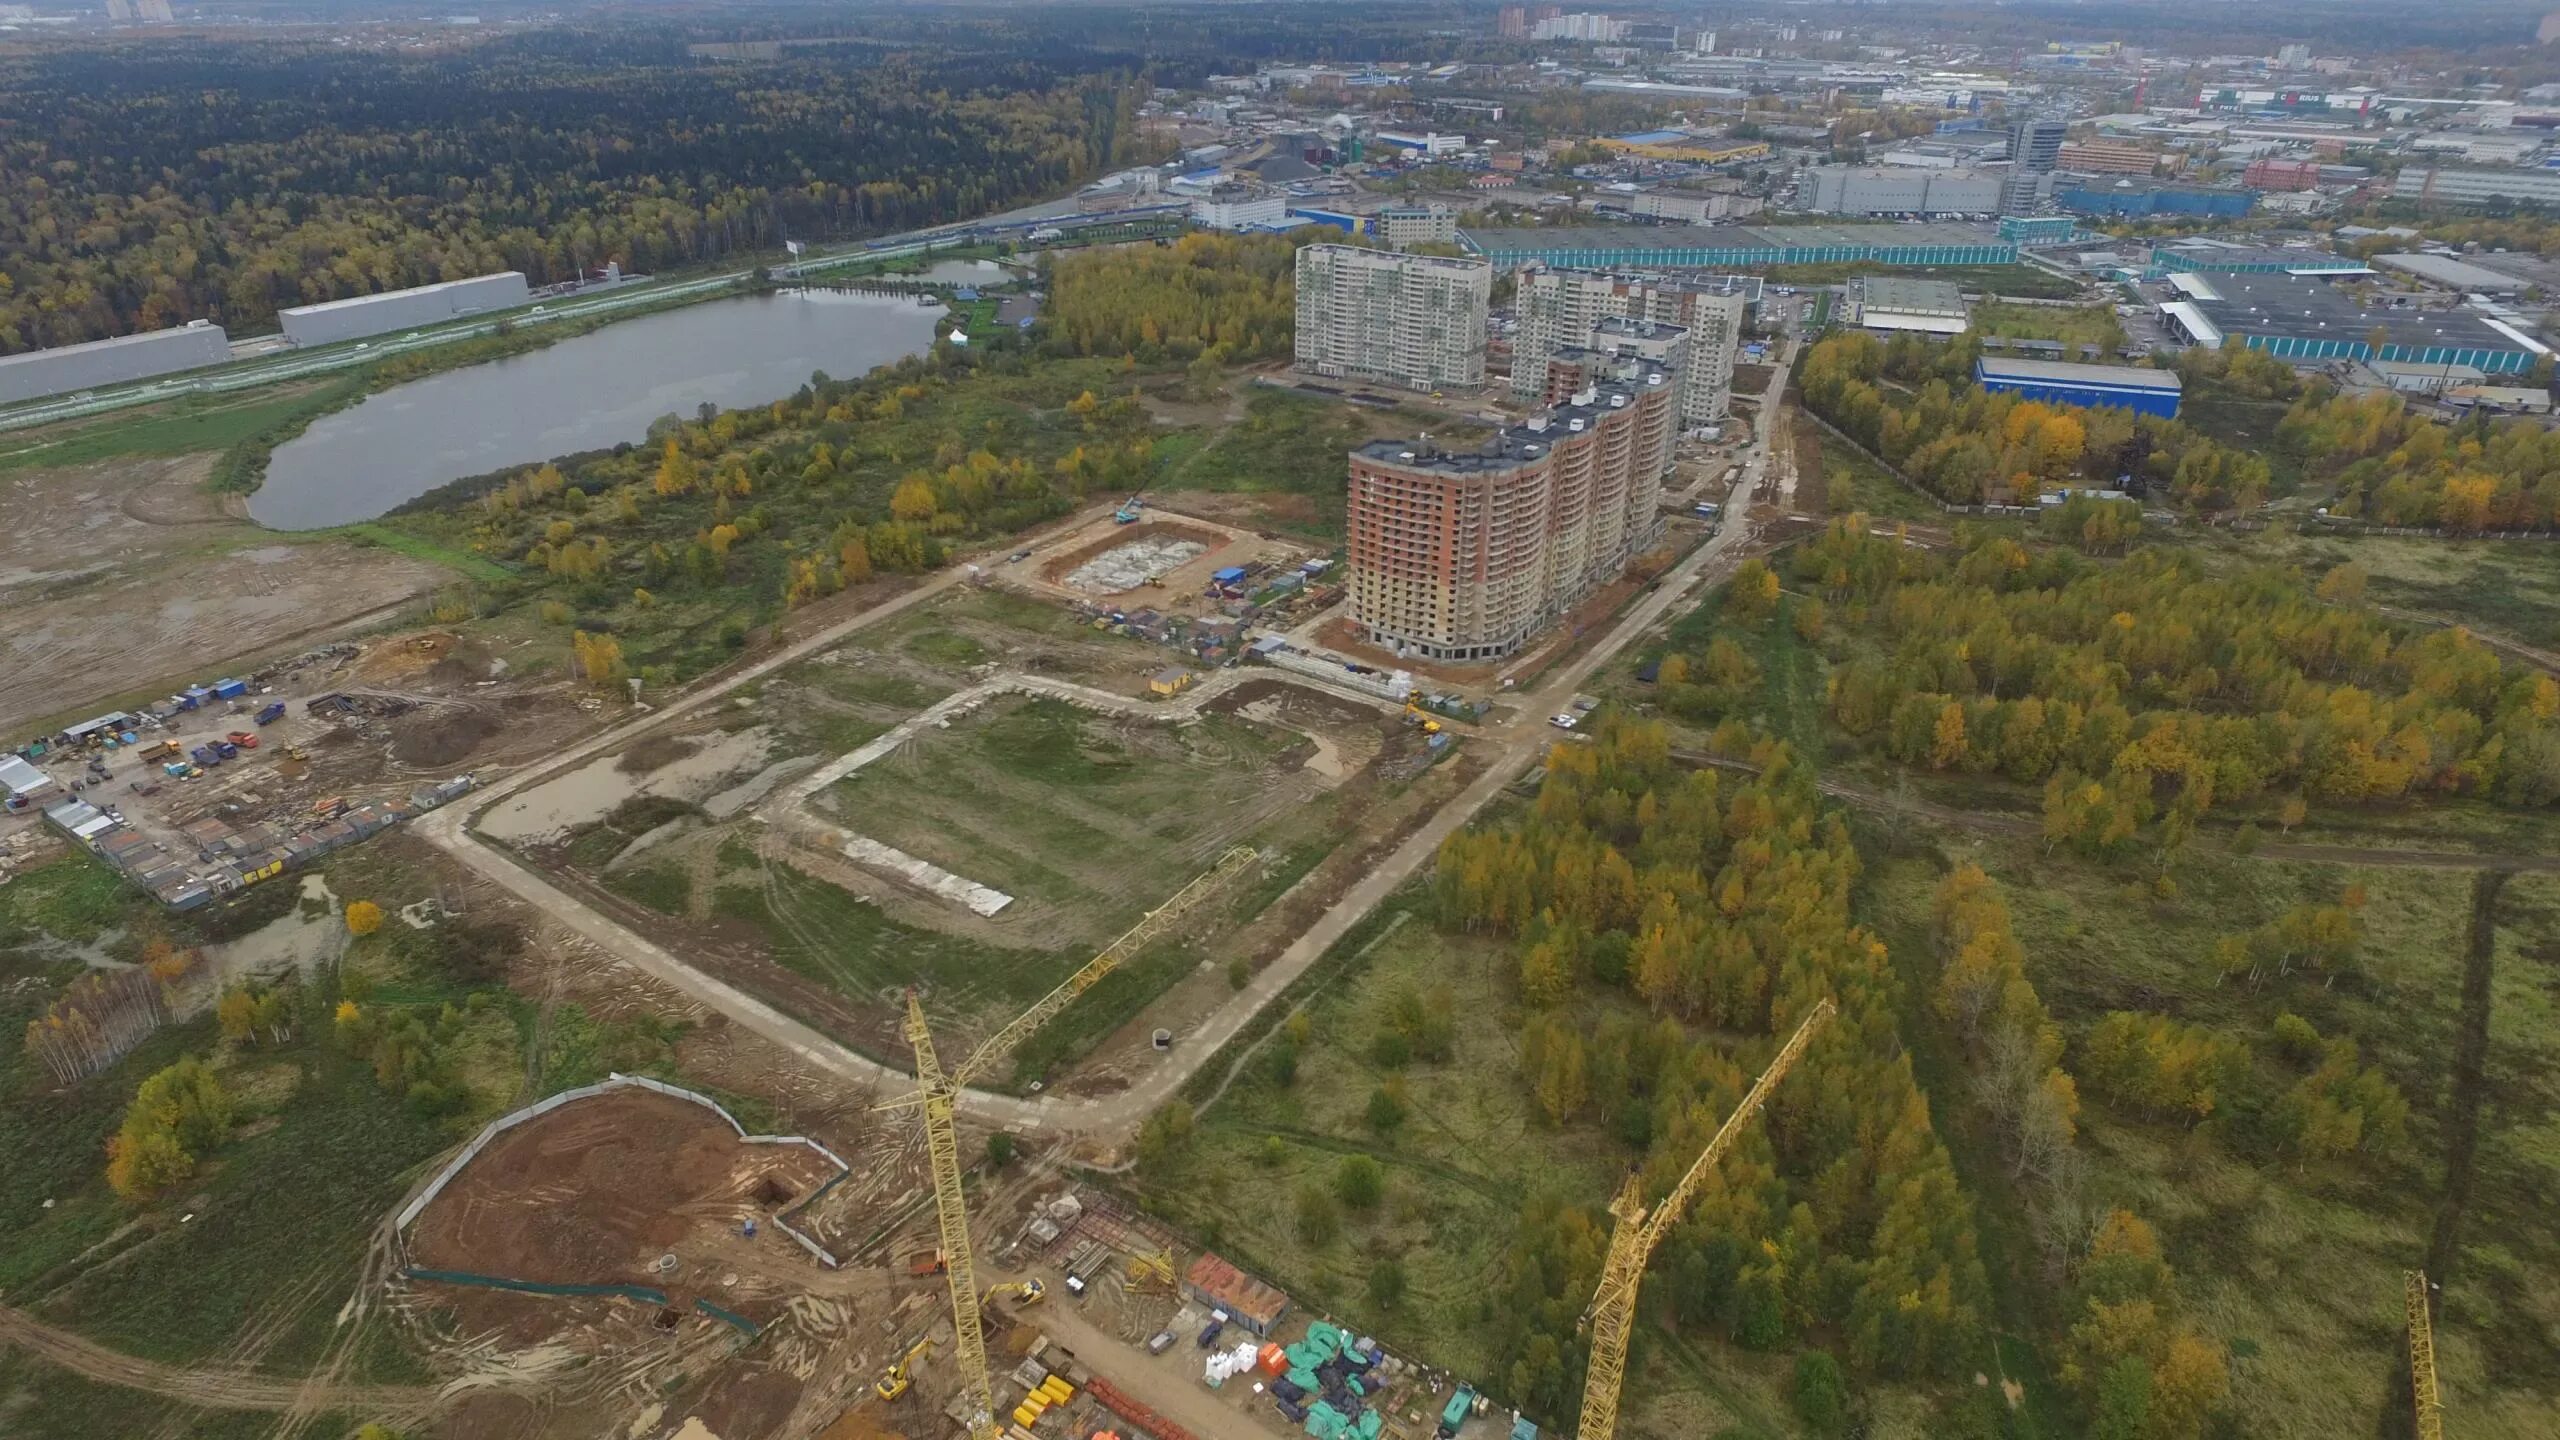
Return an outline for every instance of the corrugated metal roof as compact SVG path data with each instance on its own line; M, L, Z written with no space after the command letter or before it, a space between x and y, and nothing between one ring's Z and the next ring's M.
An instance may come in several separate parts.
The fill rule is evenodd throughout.
M1977 361L1977 374L1984 378L2069 384L2102 385L2172 392L2183 389L2176 372L2139 367L1983 357Z
M16 755L0 756L0 787L13 794L30 794L53 785L53 780L38 767Z

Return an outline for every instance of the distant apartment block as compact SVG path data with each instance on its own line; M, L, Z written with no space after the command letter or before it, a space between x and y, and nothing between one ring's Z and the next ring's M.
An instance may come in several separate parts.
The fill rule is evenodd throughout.
M2252 189L2277 192L2298 192L2312 190L2322 181L2322 167L2319 161L2261 158L2250 163L2243 172L2242 183Z
M2058 148L2057 163L2061 170L2085 174L2152 175L2161 158L2160 152L2152 146L2120 140L2067 141Z
M1484 260L1381 251L1348 245L1310 245L1297 252L1295 364L1312 374L1389 383L1417 390L1472 389L1483 385L1492 266Z
M1495 661L1517 652L1531 636L1618 574L1659 539L1662 480L1671 463L1678 424L1674 376L1652 361L1628 358L1565 403L1501 432L1480 450L1455 454L1421 442L1375 441L1349 456L1347 568L1351 618L1372 640L1406 655L1452 662Z
M1595 327L1612 318L1648 320L1681 327L1688 333L1677 363L1682 428L1721 425L1729 411L1732 372L1748 307L1746 296L1725 277L1618 273L1531 265L1519 271L1516 309L1519 323L1513 346L1512 390L1516 400L1533 404L1545 398L1548 360L1565 349L1592 349Z
M1373 220L1373 231L1382 242L1395 248L1424 243L1454 244L1457 232L1457 212L1440 205L1394 206L1378 211Z

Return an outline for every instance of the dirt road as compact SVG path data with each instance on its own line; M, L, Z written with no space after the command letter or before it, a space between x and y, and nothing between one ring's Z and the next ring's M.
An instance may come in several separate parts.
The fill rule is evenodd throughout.
M1553 739L1545 718L1564 708L1592 673L1753 548L1761 532L1731 514L1721 529L1669 571L1575 658L1555 667L1535 689L1514 695L1518 707L1508 720L1486 726L1467 743L1491 753L1484 773L1349 889L1248 985L1188 1035L1162 1066L1109 1097L1015 1097L974 1090L962 1092L958 1109L971 1120L1016 1131L1114 1136L1128 1134L1359 921L1435 856L1441 843L1540 759ZM839 643L847 636L911 609L966 577L957 565L898 597L827 627L638 719L606 730L480 793L470 805L432 812L416 828L463 863L571 929L685 995L789 1050L812 1067L884 1095L904 1091L914 1082L905 1070L880 1064L630 930L466 831L467 818L548 776L721 699L736 688ZM1764 425L1745 464L1742 487L1755 486L1768 468L1771 425ZM1787 372L1773 373L1763 412L1774 416ZM1100 506L1059 523L1059 529L1084 525L1110 507Z
M437 1405L440 1393L433 1388L364 1385L326 1386L234 1372L178 1369L114 1351L83 1338L39 1322L12 1308L0 1306L0 1344L15 1347L91 1380L145 1392L202 1409L285 1411L298 1408L336 1410L390 1422L425 1415Z
M2250 852L2256 858L2350 866L2514 873L2560 873L2560 855L2425 850L2401 847L2367 847L2267 841ZM1815 785L1821 793L1860 809L1913 816L1952 828L2033 841L2043 839L2042 823L2028 816L1959 808L1843 780L1822 777ZM1758 767L1746 761L1685 750L1672 752L1674 759L1686 764L1757 773ZM2199 849L2228 849L2206 836L2196 841Z

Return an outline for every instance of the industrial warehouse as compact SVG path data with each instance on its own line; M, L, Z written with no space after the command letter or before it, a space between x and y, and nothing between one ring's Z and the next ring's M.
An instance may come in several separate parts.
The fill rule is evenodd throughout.
M1859 263L1893 266L1991 265L2016 263L2017 245L1998 239L1988 227L1948 224L1893 226L1698 227L1603 225L1534 229L1463 229L1460 243L1505 271L1533 261L1578 268L1712 268Z
M508 271L472 278L286 309L278 313L285 337L298 348L354 340L530 303L532 293L522 272Z
M231 356L225 330L204 320L175 328L0 357L0 403L9 403L105 385L125 383L225 363Z
M2348 295L2309 275L2247 271L2207 273L2180 271L2167 277L2183 296L2161 310L2191 344L2216 349L2234 343L2293 362L2378 361L2424 366L2465 366L2487 375L2525 373L2550 348L2511 324L2471 309L2364 308Z

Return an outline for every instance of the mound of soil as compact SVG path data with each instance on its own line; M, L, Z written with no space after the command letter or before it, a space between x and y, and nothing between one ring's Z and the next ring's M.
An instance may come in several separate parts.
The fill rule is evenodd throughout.
M501 728L497 715L475 707L438 707L417 711L395 725L391 749L393 758L402 764L424 767L443 767L458 764Z
M645 775L692 755L701 748L699 742L691 738L659 734L653 734L636 743L623 753L616 762L616 769L628 775Z

